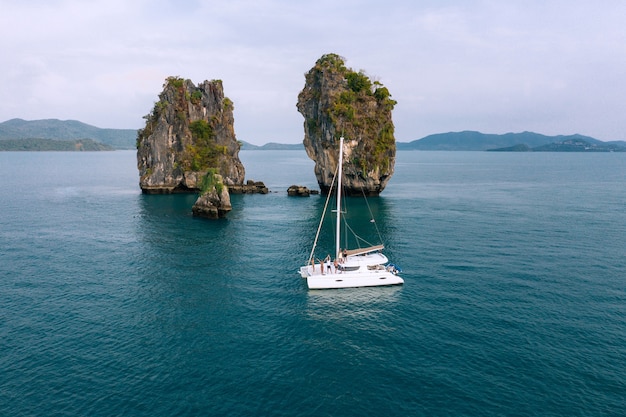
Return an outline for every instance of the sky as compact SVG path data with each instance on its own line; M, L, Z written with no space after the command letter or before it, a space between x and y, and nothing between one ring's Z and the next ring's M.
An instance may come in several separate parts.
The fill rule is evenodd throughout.
M321 56L332 52L344 57L347 66L386 86L397 103L393 113L396 141L407 142L437 133L472 130L495 134L529 131L550 135L578 133L606 141L626 139L626 2L622 0L591 2L587 0L483 0L306 0L0 0L0 52L3 76L0 85L0 122L15 118L76 120L103 128L138 129L144 126L143 116L150 112L168 76L180 76L198 84L205 80L222 79L225 93L234 103L236 139L259 145L269 142L298 143L304 138L303 117L296 110L297 96L304 86L304 76Z

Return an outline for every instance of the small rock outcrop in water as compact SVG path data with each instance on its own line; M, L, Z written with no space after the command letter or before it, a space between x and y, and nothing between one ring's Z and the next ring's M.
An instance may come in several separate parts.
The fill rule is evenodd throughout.
M218 174L222 176L224 185L242 185L245 175L245 169L238 156L240 146L235 137L234 129L233 104L231 100L224 96L221 80L205 81L196 86L191 81L176 77L168 77L162 92L151 113L145 116L146 126L138 132L137 143L137 162L140 175L140 185L142 192L150 194L185 192L199 192L199 180L211 169L215 169Z
M256 193L261 194L268 194L269 190L268 189L263 182L259 181L248 180L245 184L238 185L234 185L229 187L229 192L232 194L252 194Z
M287 189L288 196L301 196L308 197L312 194L319 194L319 191L315 190L311 190L308 188L304 186L296 185L292 185Z
M391 113L396 103L391 97L388 89L378 82L372 82L362 71L356 72L346 67L343 58L335 54L328 54L321 57L307 74L304 89L299 93L297 106L298 110L305 118L304 127L305 134L303 142L308 156L315 161L315 174L322 193L328 193L338 162L338 147L340 135L345 137L343 177L344 191L348 194L358 194L377 195L384 189L394 172L396 147Z
M203 178L200 185L202 189L202 193L195 203L192 208L192 212L194 216L204 217L214 219L225 217L228 212L232 210L228 188L223 183L222 177L210 170Z

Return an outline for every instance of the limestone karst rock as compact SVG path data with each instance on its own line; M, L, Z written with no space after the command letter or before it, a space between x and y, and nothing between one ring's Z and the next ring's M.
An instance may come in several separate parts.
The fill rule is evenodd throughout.
M165 82L163 90L151 113L145 116L146 126L138 132L137 145L137 161L140 177L140 187L144 193L198 192L198 180L205 175L208 169L215 169L222 176L224 185L242 185L245 175L245 169L238 156L240 145L236 139L234 131L233 102L225 96L221 80L205 81L195 86L191 81L176 77L168 77Z
M322 193L328 193L338 161L339 136L345 137L343 177L344 191L348 194L358 194L377 195L384 189L394 172L396 149L393 124L391 114L396 102L392 100L388 89L378 82L372 82L362 71L356 72L346 67L343 58L335 54L328 54L321 57L305 76L305 86L299 94L297 105L298 111L305 117L304 128L305 133L303 142L308 156L315 161L315 174Z

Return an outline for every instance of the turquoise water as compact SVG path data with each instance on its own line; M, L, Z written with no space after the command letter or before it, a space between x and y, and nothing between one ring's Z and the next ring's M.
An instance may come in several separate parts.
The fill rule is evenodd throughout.
M368 200L393 261L404 269L403 287L310 292L296 271L308 255L323 205L322 197L288 198L285 189L293 183L315 187L312 162L299 151L248 151L241 154L249 178L264 181L273 192L267 195L232 196L233 210L226 220L210 221L191 217L194 196L147 196L140 194L134 152L123 151L107 153L0 153L0 416L193 416L198 415L263 416L619 416L626 408L626 154L602 154L442 152L399 152L395 175L381 197Z

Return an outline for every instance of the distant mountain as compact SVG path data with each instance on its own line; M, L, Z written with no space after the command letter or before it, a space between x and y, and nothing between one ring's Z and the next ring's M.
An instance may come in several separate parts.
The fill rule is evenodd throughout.
M524 144L501 148L491 149L487 151L500 152L626 152L626 143L618 142L599 142L593 143L577 138L575 139L568 139L560 142L556 142L547 144L532 148Z
M11 119L0 124L0 140L7 139L17 140L28 139L51 139L63 141L74 141L80 139L89 139L106 144L116 149L136 149L137 130L133 129L104 129L73 120L68 120L48 119L28 121L21 119Z
M91 139L65 140L46 139L34 138L29 138L25 139L6 139L0 140L0 151L112 151L115 149L109 145L98 142Z
M593 138L580 135L568 135L548 136L531 132L496 134L486 134L474 131L463 131L461 132L453 132L429 135L421 139L406 143L397 143L397 150L437 150L460 151L479 151L523 145L533 148L552 143L562 142L569 140L583 140L592 144L598 144L605 143Z
M293 144L281 144L272 142L262 145L263 146L254 145L244 141L240 141L242 145L240 150L304 150L304 147L303 143Z

